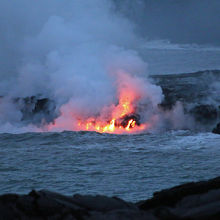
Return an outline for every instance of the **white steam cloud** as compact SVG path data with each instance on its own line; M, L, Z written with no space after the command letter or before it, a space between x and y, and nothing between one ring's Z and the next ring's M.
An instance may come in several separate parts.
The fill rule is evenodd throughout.
M85 1L77 0L73 1L69 0L58 1L42 0L38 1L28 0L20 0L19 2L1 1L0 6L3 18L1 25L2 32L1 41L3 42L0 54L3 58L1 62L1 73L0 94L5 98L1 98L0 120L1 124L0 131L4 132L18 129L18 131L39 131L30 123L27 127L22 121L22 112L20 107L25 104L20 101L18 106L14 101L17 97L26 98L24 97L38 96L42 98L49 98L55 101L57 113L63 113L55 120L60 130L73 129L74 119L71 112L79 112L83 115L91 115L98 114L103 107L116 102L116 88L118 72L123 71L134 77L146 77L147 66L134 49L140 41L134 33L134 25L115 11L114 4L108 0L89 0ZM155 114L159 114L157 106L162 100L163 96L160 87L153 85L145 80L145 83L140 83L147 95L144 102L148 104L148 109L144 111L143 118L150 118L155 121L157 117L151 118Z

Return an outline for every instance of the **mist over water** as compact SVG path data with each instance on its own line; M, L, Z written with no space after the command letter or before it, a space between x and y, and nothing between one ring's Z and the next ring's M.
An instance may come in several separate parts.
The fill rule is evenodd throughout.
M89 107L89 111L94 112L105 104L114 101L114 74L118 69L129 70L130 74L141 72L145 72L145 64L135 51L125 49L134 43L138 40L133 33L133 26L127 19L114 13L114 5L109 1L63 1L61 4L60 1L42 1L34 2L24 1L18 3L24 7L17 7L13 3L2 1L2 9L8 13L3 13L4 19L2 23L3 34L2 38L3 46L8 44L8 47L2 48L1 53L3 65L1 65L1 70L2 80L0 86L0 95L12 98L21 97L40 96L55 99L58 110L61 105L66 103L71 99L76 103L79 109L85 109ZM19 121L21 117L12 103L8 103L8 98L1 100L6 109L15 112L16 117L9 121ZM93 97L93 103L89 102Z
M134 24L125 17L117 12L114 4L110 1L94 0L96 1L66 1L61 4L58 0L54 2L50 10L51 1L41 2L34 2L31 4L26 1L20 2L25 7L16 9L12 3L1 2L6 11L13 9L13 18L2 24L2 28L15 27L4 31L3 41L10 47L0 52L6 57L1 73L3 74L0 86L0 92L3 97L1 101L3 107L1 120L2 124L15 124L19 127L22 127L22 113L19 108L12 101L18 98L32 97L49 98L55 101L57 115L61 115L62 120L57 119L55 127L59 127L62 129L74 129L74 115L80 113L83 118L99 114L101 110L105 106L117 102L117 82L121 71L129 75L142 75L146 77L147 69L147 65L134 49L140 44L141 40L134 32ZM149 94L146 101L152 103L154 107L161 102L162 98L161 89L146 82L146 85L139 83L142 87L147 86ZM41 7L43 8L42 15L40 19L38 12ZM13 111L13 117L7 113ZM24 9L25 14L19 18ZM6 38L8 34L12 38ZM126 80L129 78L124 78L121 80ZM20 106L25 105L22 102ZM16 52L12 53L12 49Z

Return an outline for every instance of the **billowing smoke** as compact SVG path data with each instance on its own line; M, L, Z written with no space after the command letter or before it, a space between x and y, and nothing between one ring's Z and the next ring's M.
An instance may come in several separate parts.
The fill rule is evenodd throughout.
M23 131L62 130L80 130L76 127L80 120L87 120L91 117L95 117L91 123L98 118L103 122L103 116L108 122L115 114L109 113L110 109L114 112L124 103L120 103L119 94L122 95L121 89L130 89L139 95L134 96L135 100L129 100L132 104L132 110L126 110L130 114L137 110L141 117L142 124L148 122L147 128L154 128L161 118L158 106L163 97L161 88L150 83L147 79L147 64L143 61L135 50L141 40L134 33L134 24L116 12L113 2L105 0L72 1L68 0L62 1L38 1L22 0L18 2L1 1L3 19L1 25L4 30L1 39L3 43L0 56L3 57L1 68L2 80L0 84L1 103L0 118L2 132L14 130ZM37 110L47 105L47 113L51 118L40 117L41 112ZM28 116L30 112L37 112L35 120ZM40 119L41 123L36 126L31 124ZM45 104L45 99L53 100L52 102ZM120 117L124 116L123 108ZM42 101L36 101L36 97Z

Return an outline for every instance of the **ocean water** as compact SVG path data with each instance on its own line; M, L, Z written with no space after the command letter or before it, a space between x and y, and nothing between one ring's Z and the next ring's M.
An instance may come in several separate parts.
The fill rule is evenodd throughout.
M77 193L86 194L102 194L112 196L117 196L130 201L134 201L149 198L152 194L155 191L190 181L202 180L214 177L219 175L220 167L220 136L210 133L196 133L189 131L171 131L158 134L150 134L146 133L133 135L124 135L102 134L94 132L66 132L57 133L35 133L13 134L0 134L0 193L6 193L13 192L20 193L24 193L28 192L32 189L47 189L70 195Z
M170 74L185 73L189 73L204 70L209 70L220 69L220 47L208 46L199 45L177 44L172 44L167 41L149 41L142 46L138 50L140 54L143 58L148 64L148 75L161 74Z
M84 194L102 194L110 196L116 196L131 201L136 201L149 198L153 192L187 182L207 179L220 175L220 135L189 130L165 131L161 133L148 133L125 135L103 134L92 132L76 132L68 131L53 133L20 133L15 128L16 134L0 132L0 193L26 193L33 189L47 189L70 195L77 193ZM138 51L148 63L149 74L166 74L190 72L208 69L220 69L220 52L218 48L182 47L174 45L149 44Z

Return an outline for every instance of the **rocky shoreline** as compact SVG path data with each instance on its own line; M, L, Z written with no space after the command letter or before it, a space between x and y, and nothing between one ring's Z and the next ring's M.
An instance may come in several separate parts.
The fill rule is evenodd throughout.
M206 116L202 110L207 110L204 112L208 112L207 106L212 106L213 110L209 112L214 114L216 118L219 111L220 101L219 92L220 74L220 70L206 70L204 71L200 71L192 73L175 74L161 75L155 75L151 76L153 82L160 86L161 86L164 96L164 100L161 105L167 108L172 108L177 101L182 102L184 106L186 111L193 113L196 116ZM213 115L207 114L211 118L213 118ZM198 107L201 106L200 111L199 111Z
M184 109L184 113L192 117L195 122L200 128L203 128L207 131L213 131L213 133L220 134L220 128L218 125L220 121L220 98L219 94L220 90L220 70L207 70L191 73L176 74L164 75L157 75L151 76L153 82L161 87L164 95L164 99L160 106L164 111L169 110L173 108L177 102L181 103Z
M162 102L159 106L162 111L168 111L173 109L177 103L181 103L184 109L184 113L190 116L194 120L196 125L203 130L212 131L215 133L220 134L220 129L217 125L220 121L220 98L219 94L220 90L220 70L205 70L191 73L160 75L153 75L149 77L153 84L155 84L161 87L164 95L164 98ZM55 101L48 97L45 97L42 93L42 95L23 98L14 98L12 101L15 105L17 109L21 110L23 123L39 125L40 126L42 122L49 123L54 121L54 119L60 114L56 110L56 105ZM0 96L0 100L4 97Z
M220 177L219 177L205 181L195 182L188 183L154 193L153 198L135 203L128 202L116 197L108 197L100 195L95 196L87 195L83 195L65 196L57 193L44 190L37 191L33 190L27 195L10 194L0 195L0 220L25 219L48 219L53 220L57 219L92 220L140 220L144 219L151 220L170 220L174 219L185 220L201 220L210 219L216 220L220 219Z

